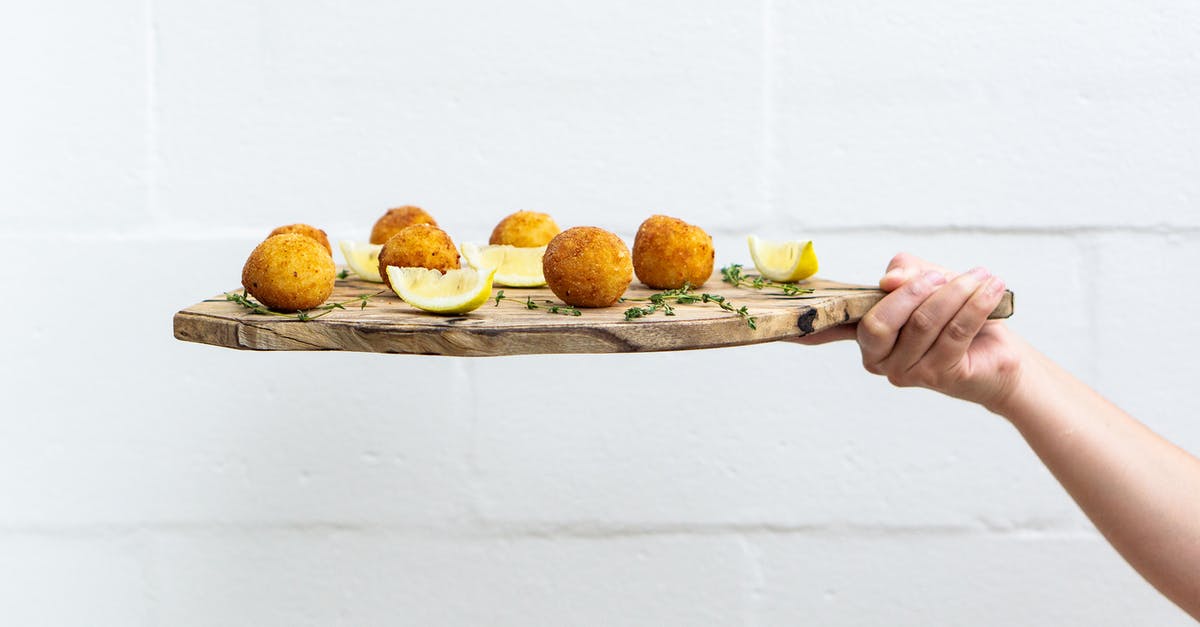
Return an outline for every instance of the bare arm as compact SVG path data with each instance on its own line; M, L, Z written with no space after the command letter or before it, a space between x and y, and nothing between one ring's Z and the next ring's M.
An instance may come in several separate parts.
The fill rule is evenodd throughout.
M1011 421L1039 457L1106 538L1141 575L1194 618L1200 620L1200 461L1148 429L1033 349L1024 346L1020 379L1011 397L995 410Z
M979 269L958 276L903 253L894 258L880 286L890 292L855 328L839 328L802 341L812 343L851 338L858 340L867 371L887 376L894 385L924 387L980 404L1008 419L1110 543L1152 585L1195 618L1200 620L1200 460L1161 438L1021 340L1002 323L985 320L1002 295L1003 282Z

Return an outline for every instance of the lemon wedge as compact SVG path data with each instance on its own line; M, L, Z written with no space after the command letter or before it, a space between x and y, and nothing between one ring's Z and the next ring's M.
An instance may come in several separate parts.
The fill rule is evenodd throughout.
M363 280L382 283L383 281L378 269L378 258L383 246L369 243L341 240L339 245L347 264L354 273Z
M391 287L400 298L414 307L435 313L448 314L466 313L478 308L490 298L495 270L455 269L444 272L425 268L388 266L386 269Z
M748 239L750 253L755 266L761 275L769 280L783 282L793 282L802 280L812 276L818 271L818 261L811 241L772 242L763 240L751 235Z
M462 246L462 254L469 265L478 270L496 269L494 281L496 285L515 287L534 287L546 285L546 281L543 273L542 260L546 247L517 247L510 245L498 245L478 246L465 242Z

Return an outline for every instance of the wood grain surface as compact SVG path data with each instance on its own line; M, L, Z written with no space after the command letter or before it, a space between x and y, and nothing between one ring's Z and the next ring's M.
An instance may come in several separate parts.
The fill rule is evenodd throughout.
M721 281L719 273L695 291L723 295L736 307L747 306L758 327L752 330L743 319L712 304L677 305L674 317L656 313L649 317L626 321L624 310L644 303L628 301L605 309L583 309L580 317L556 315L541 309L529 310L523 302L527 296L542 304L561 304L547 288L502 288L507 298L496 307L493 300L468 315L437 316L408 306L390 291L371 298L364 310L355 305L309 322L254 313L218 295L175 313L174 332L176 339L238 349L273 351L327 350L461 356L497 356L523 354L641 352L697 349L753 344L793 338L859 320L885 294L874 288L819 279L807 280L800 285L816 290L811 294L788 297L773 289L736 288ZM338 280L330 302L344 302L361 295L381 292L383 285L350 279ZM1013 293L1007 292L991 318L1007 318L1013 314ZM635 281L625 295L626 299L645 298L656 292Z

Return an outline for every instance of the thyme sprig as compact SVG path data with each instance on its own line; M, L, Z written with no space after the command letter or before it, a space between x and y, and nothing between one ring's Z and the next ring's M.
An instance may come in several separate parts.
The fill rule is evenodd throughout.
M557 304L550 300L536 301L531 297L527 296L524 302L505 295L503 290L498 290L496 294L491 300L494 300L494 307L498 307L501 301L505 301L517 303L530 310L543 309L550 314L554 314L574 316L581 316L582 312L574 306L562 304Z
M780 289L785 295L792 296L809 294L813 293L814 289L801 287L793 283L786 283L769 280L759 275L744 273L742 264L732 264L721 268L722 280L736 287L747 287L758 290L766 288Z
M253 314L270 315L291 318L304 322L315 320L331 313L335 310L345 310L347 305L358 304L360 310L365 308L370 299L386 292L382 291L371 294L361 295L347 301L327 303L313 309L292 313L277 312L250 298L246 290L241 293L224 293L225 301L235 303L250 310Z
M350 274L349 269L343 268L336 275L338 279L347 279Z
M705 293L692 293L690 284L686 284L682 287L653 294L646 299L630 298L621 300L648 302L648 305L631 307L625 311L625 320L632 320L649 316L661 311L665 316L675 316L675 305L702 304L714 303L724 310L736 314L744 320L751 329L757 329L756 320L750 313L747 306L736 307L723 296L715 294Z

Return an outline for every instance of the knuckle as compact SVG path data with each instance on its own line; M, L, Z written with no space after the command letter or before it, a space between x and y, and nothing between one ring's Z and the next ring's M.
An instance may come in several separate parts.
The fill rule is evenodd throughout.
M956 318L946 327L944 332L948 339L956 343L963 343L970 342L974 336L973 330L964 322Z
M884 375L884 370L881 364L864 358L863 363L864 369L868 372L874 375Z
M994 296L988 293L986 283L971 296L968 306L972 311L982 316L990 314L995 305L993 301Z
M912 385L908 377L905 373L891 372L886 376L889 383L897 387L911 387Z
M869 339L874 338L878 338L887 335L890 331L890 326L880 318L876 312L872 311L867 314L859 321L858 332L860 339L865 338Z
M977 280L968 275L959 275L949 283L948 287L953 294L954 298L962 302L967 301L976 290L979 284Z
M937 325L936 321L929 312L918 308L910 317L906 325L918 333L925 334L934 331Z
M925 280L922 278L917 278L907 282L903 287L905 292L915 298L924 298L928 291Z

